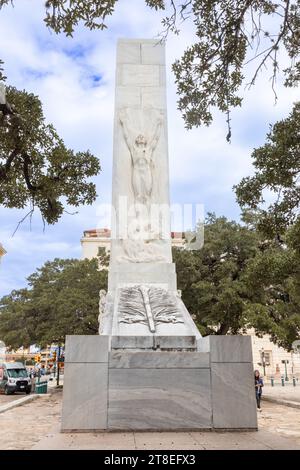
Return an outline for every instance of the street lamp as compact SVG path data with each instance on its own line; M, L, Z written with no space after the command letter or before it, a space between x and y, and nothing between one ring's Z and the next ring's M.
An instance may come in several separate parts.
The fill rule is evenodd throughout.
M266 370L265 355L264 348L262 347L261 352L262 362L263 368L263 372L264 378L266 374Z
M289 379L288 380L287 369L287 365L289 362L289 360L283 360L280 362L284 363L285 367L285 380L288 381Z

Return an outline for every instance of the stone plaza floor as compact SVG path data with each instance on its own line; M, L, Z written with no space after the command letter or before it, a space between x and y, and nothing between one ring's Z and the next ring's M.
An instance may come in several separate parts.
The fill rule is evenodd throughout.
M284 385L286 386L281 386L280 384L276 384L276 385L272 387L271 385L265 385L263 389L263 396L279 399L285 400L289 400L294 402L298 402L300 405L300 384L298 384L294 387L291 382L287 384Z
M124 432L102 433L60 434L59 430L60 426L62 391L57 391L48 395L42 395L36 400L17 408L12 409L0 414L0 450L19 449L72 449L135 450L146 449L157 450L161 449L168 450L201 449L199 450L236 449L250 450L295 449L300 450L300 409L291 408L268 402L262 402L262 412L258 414L259 431L255 432ZM4 396L0 395L0 405Z
M29 449L48 433L60 421L61 407L61 399L62 393L53 393L55 394L41 396L37 399L29 403L19 407L11 409L5 412L0 414L0 450ZM0 395L0 405L8 404L9 400L13 402L16 398L20 399L22 395L12 395L8 396Z
M0 397L0 407L3 405L19 400L21 398L27 396L24 394L16 394L18 393L11 395L7 395L1 394Z

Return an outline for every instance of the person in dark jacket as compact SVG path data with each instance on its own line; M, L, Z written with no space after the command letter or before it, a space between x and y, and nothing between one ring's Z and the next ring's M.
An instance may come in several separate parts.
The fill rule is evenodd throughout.
M260 412L261 410L260 403L261 401L262 389L263 385L264 387L263 380L260 376L260 372L257 370L256 369L254 373L255 385L255 389L257 405L257 408Z

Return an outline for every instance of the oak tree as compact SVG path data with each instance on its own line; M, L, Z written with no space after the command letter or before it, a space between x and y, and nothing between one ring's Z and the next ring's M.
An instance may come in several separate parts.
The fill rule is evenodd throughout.
M274 342L288 350L292 349L293 342L300 338L300 245L299 230L294 226L284 234L285 244L280 244L272 240L267 240L257 229L255 223L240 224L228 220L224 217L217 218L214 214L209 214L206 220L204 246L199 250L189 251L175 248L173 253L177 272L178 288L182 290L182 298L202 334L239 334L253 327L257 335L268 334Z
M8 347L15 348L36 344L43 347L52 343L59 344L64 343L66 334L97 334L98 330L99 298L99 289L107 289L107 269L98 269L98 259L89 260L65 259L56 259L47 262L28 278L28 288L13 291L8 295L3 297L0 302L0 337Z
M144 0L151 9L166 12L162 22L161 38L166 37L171 31L178 35L183 22L187 22L194 32L194 40L181 57L173 65L173 69L179 97L178 106L182 112L187 128L204 124L209 125L213 118L213 109L217 108L227 115L228 130L227 141L231 137L230 114L232 108L242 105L243 85L254 86L259 73L263 72L268 80L271 73L271 85L275 93L275 82L279 72L285 77L285 86L296 86L300 79L300 64L299 60L300 44L300 0ZM76 27L81 21L88 29L103 29L107 27L106 23L107 17L113 14L118 0L46 0L45 5L45 24L57 33L62 32L72 36ZM12 3L12 0L0 0L0 8ZM290 61L287 67L281 53L282 49ZM245 76L249 68L250 78L245 82Z
M270 238L275 237L279 240L289 226L297 223L296 228L299 224L300 192L300 102L294 105L292 112L288 117L274 124L267 136L265 144L253 151L252 156L255 172L253 176L244 178L235 188L237 199L243 210L257 211L257 228Z
M5 102L0 105L0 204L9 208L30 208L27 215L32 214L35 208L39 209L44 221L50 224L56 223L64 211L66 205L77 206L84 204L92 204L96 198L96 188L93 182L88 181L90 177L97 175L100 170L99 160L88 151L76 152L66 147L62 139L58 134L52 124L46 124L41 103L38 97L31 93L8 86L6 90Z

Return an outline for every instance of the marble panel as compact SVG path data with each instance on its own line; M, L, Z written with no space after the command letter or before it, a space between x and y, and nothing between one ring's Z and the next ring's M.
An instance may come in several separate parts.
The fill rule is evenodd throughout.
M253 365L249 363L211 363L211 370L212 390L213 424L214 428L229 429L257 429L257 417L255 393L253 374Z
M164 369L183 368L189 369L200 368L209 368L209 353L180 352L154 351L145 352L143 351L129 352L114 350L109 355L109 368L128 369L147 369L145 368L157 369L166 368Z
M63 398L62 419L62 431L97 430L106 429L107 425L108 378L108 364L91 364L65 363Z
M65 356L65 363L108 363L108 354L110 337L105 335L66 335Z
M112 430L174 430L211 428L212 420L210 385L210 374L208 369L109 369L109 395L108 428Z

